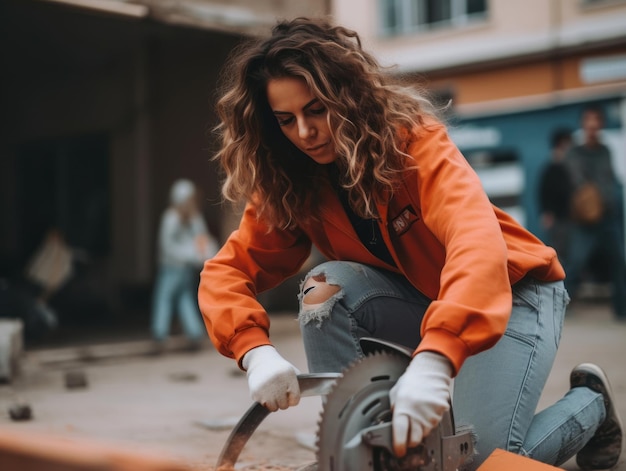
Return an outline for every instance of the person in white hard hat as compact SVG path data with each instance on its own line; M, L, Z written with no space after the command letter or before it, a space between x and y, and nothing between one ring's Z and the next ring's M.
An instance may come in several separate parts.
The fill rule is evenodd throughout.
M151 323L151 331L155 344L155 353L162 351L164 343L169 335L173 314L178 315L184 333L189 340L191 348L199 348L202 340L206 335L197 303L197 292L198 276L203 262L211 257L217 252L218 246L217 240L209 232L198 208L196 187L190 180L180 179L173 183L170 192L170 204L162 216L158 236L158 272L153 295L153 303Z

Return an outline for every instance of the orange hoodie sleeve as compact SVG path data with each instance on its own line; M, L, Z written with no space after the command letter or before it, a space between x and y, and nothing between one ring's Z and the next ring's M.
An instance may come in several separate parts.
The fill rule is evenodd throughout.
M449 357L457 373L466 357L491 347L504 334L512 306L512 294L507 265L507 246L498 219L477 175L449 138L445 128L438 124L429 124L422 129L409 147L409 152L415 159L417 166L418 190L422 216L425 224L445 250L445 261L439 276L439 292L426 312L421 330L422 340L416 351L434 351Z
M205 262L201 275L198 296L199 305L211 340L221 354L236 359L238 363L246 352L255 347L271 343L269 339L269 318L265 310L256 298L259 293L274 287L297 272L310 254L311 243L307 236L297 230L292 231L276 229L268 232L267 226L258 220L253 205L247 205L238 229L233 232L216 256Z

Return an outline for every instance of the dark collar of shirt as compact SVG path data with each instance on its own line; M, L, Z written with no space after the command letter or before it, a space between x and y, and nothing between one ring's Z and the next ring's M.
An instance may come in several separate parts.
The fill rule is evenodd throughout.
M329 169L329 174L331 183L336 192L347 215L357 235L364 246L375 256L381 260L392 266L396 266L394 261L383 239L379 224L377 220L373 218L362 218L356 214L349 203L348 191L339 184L338 168L332 164Z

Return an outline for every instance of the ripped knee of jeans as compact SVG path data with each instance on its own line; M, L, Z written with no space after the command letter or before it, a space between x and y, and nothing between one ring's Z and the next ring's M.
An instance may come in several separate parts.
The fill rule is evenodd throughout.
M299 296L300 306L299 320L302 326L314 321L319 327L324 319L328 318L336 302L344 295L341 286L331 280L327 280L326 273L312 273L301 283Z

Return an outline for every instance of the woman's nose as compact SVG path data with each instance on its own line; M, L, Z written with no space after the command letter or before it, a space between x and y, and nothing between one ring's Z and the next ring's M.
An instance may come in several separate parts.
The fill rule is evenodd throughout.
M303 119L298 121L298 129L299 137L302 139L306 139L314 135L315 129L306 119Z

